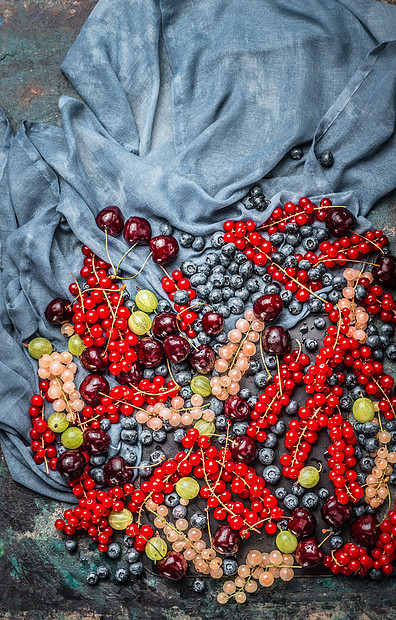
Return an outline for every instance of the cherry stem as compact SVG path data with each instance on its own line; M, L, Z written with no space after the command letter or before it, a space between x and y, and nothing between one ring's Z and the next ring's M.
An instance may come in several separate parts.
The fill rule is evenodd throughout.
M124 281L133 279L139 275L143 270L149 259L152 255L152 253L151 251L145 260L142 266L138 272L132 276L127 278L123 278L115 275L112 277L115 278L120 279ZM134 246L132 246L128 251L128 252L132 250Z

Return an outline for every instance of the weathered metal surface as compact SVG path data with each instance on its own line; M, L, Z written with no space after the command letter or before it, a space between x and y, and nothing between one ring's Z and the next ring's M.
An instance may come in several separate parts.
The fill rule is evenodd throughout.
M342 577L313 577L297 578L288 583L281 582L269 589L250 596L242 607L231 604L221 608L215 600L219 585L211 581L203 595L196 594L186 585L177 585L149 574L121 587L109 580L94 588L85 584L87 571L104 561L86 537L82 539L76 555L65 553L62 537L54 531L52 524L66 507L38 496L12 481L3 459L0 463L0 617L18 620L23 618L56 620L101 619L215 620L232 616L239 619L283 620L287 618L317 620L396 620L395 598L396 581L389 579L380 583ZM0 101L15 130L25 118L59 125L61 120L57 107L60 94L76 95L59 70L59 65L97 0L0 0ZM371 215L372 222L395 240L396 193L376 206ZM114 567L116 563L106 560L109 566Z

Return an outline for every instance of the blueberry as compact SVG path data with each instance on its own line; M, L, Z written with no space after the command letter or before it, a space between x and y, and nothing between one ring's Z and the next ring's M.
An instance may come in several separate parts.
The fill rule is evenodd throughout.
M191 276L197 273L197 267L196 263L190 260L186 260L181 263L180 268L181 272L186 276Z
M177 374L176 372L174 376L178 384L182 386L186 386L187 385L191 382L192 376L191 372L187 371L183 371L178 373Z
M224 575L229 576L236 574L236 573L238 569L238 562L233 558L224 558L222 563L222 567Z
M296 415L298 411L299 407L298 403L294 400L290 400L289 404L285 407L285 412L289 415Z
M184 232L180 235L179 239L179 243L182 247L187 248L191 247L194 240L194 236L188 233Z
M308 276L310 280L319 280L321 276L320 277L320 272L319 270L315 268L312 268L308 270Z
M203 250L205 246L205 241L204 237L200 237L200 236L195 238L191 246L192 250L196 251L198 252Z
M348 388L353 388L357 386L358 384L357 378L353 373L349 373L346 375L345 382L345 386Z
M132 416L127 416L129 417L124 417L121 421L121 427L124 429L134 429L136 428L138 423L137 423L136 419Z
M302 487L298 482L292 485L292 494L298 496L296 497L301 497L304 495L305 491L304 487Z
M105 431L107 431L109 430L111 426L111 421L106 418L105 418L101 420L99 424L101 429Z
M144 569L142 562L138 561L138 562L131 563L129 567L129 571L132 576L138 576L142 574Z
M251 262L245 262L245 263L239 266L239 274L242 278L246 279L253 275L254 269L253 263Z
M210 278L211 285L212 283L214 287L219 288L223 287L225 284L225 278L224 274L220 273L214 273Z
M153 431L153 440L157 443L161 443L165 442L166 438L166 432L162 429L158 429L160 430Z
M286 259L286 257L284 253L280 251L279 251L272 253L271 260L277 265L283 265Z
M242 288L235 291L235 296L241 299L245 302L249 299L250 295L250 293L247 288L243 287Z
M381 342L381 347L387 347L391 344L391 340L389 336L381 334L379 337Z
M261 371L254 376L254 382L256 386L260 389L262 389L268 384L269 378L268 373L264 371Z
M267 368L270 370L277 368L277 357L271 354L266 354L264 357L264 361Z
M316 493L310 492L306 492L302 497L301 502L303 507L311 510L317 506L319 499Z
M370 578L374 580L378 580L382 579L383 575L382 570L376 569L372 569L369 573Z
M379 447L379 442L377 438L375 437L373 437L366 440L365 445L366 450L370 453L373 453L377 451Z
M378 425L373 422L367 422L363 424L362 425L362 430L363 434L367 437L374 437L378 433L379 429Z
M197 273L190 277L190 282L191 286L195 287L195 288L200 285L204 285L207 281L207 276L203 273Z
M355 288L355 295L357 299L362 300L366 297L367 293L367 289L363 286L361 285L357 285Z
M159 449L157 449L150 454L149 459L150 463L158 465L165 460L166 457L163 451Z
M264 287L264 294L278 294L281 292L281 288L279 284L275 282L274 283L268 284Z
M386 349L385 353L388 359L392 360L390 361L395 361L396 359L396 344L390 344Z
M371 472L374 466L374 461L371 457L367 456L364 456L364 457L360 459L359 464L360 469L364 472Z
M106 462L106 456L102 454L98 455L93 455L91 456L89 461L90 465L95 466L93 467L98 467L102 465Z
M342 396L340 399L340 408L345 411L349 411L351 409L352 405L352 399L347 396Z
M174 519L183 519L185 518L187 514L187 510L186 506L179 504L172 509L172 515Z
M360 517L364 515L365 513L365 506L363 505L356 505L354 506L353 507L353 512L356 517Z
M146 379L147 379L152 382L154 379L156 374L154 369L152 368L145 368L143 371L143 378Z
M276 247L278 247L283 243L284 239L284 234L279 232L280 233L275 233L270 236L269 239L272 244Z
M392 473L391 475L390 473L389 480L389 484L392 484L390 485L395 486L396 484L396 473Z
M298 233L290 233L286 235L286 244L289 245L293 246L294 248L298 246L300 244L301 240L301 235Z
M332 304L336 305L337 303L343 296L341 292L334 290L333 290L328 293L328 299Z
M248 422L243 421L239 421L234 423L232 427L233 435L242 435L246 434L246 431L249 426Z
M189 296L186 290L177 290L174 295L174 299L173 300L175 304L184 305L188 304L189 302Z
M196 578L192 583L192 589L197 593L201 593L205 590L206 586L205 580L200 578Z
M254 273L259 276L263 277L264 282L265 281L264 279L266 275L270 275L268 274L266 274L266 266L256 265L254 265ZM271 278L271 276L268 277Z
M273 448L277 445L278 441L278 439L276 435L274 433L270 432L267 435L267 439L262 443L263 447Z
M332 373L327 379L327 384L331 387L338 385L338 378L336 374L337 373Z
M333 166L334 162L334 157L331 151L327 150L321 153L319 157L319 161L323 168L329 168Z
M104 485L105 481L104 477L103 470L99 468L91 468L90 473L90 475L96 483L96 484L100 485Z
M222 232L218 231L216 231L216 232L212 234L210 239L211 241L211 245L217 249L219 249L224 246L225 242L224 241L224 236Z
M318 228L315 233L317 238L319 242L321 242L328 239L329 237L329 231L325 228Z
M379 349L374 349L372 352L373 359L376 361L381 361L384 359L385 355L385 353L383 349L377 348Z
M282 248L282 253L287 257L288 257L294 254L294 246L289 243L286 243ZM286 260L285 265L286 267L287 262Z
M347 280L345 277L341 276L335 276L333 279L332 285L334 289L338 291L342 291L346 286L347 288Z
M179 500L180 500L179 496L174 490L172 493L165 495L164 501L165 505L171 508L173 508L179 504Z
M394 327L390 324L388 323L386 323L380 326L380 331L382 335L385 335L391 337L394 335L395 331Z
M325 500L330 496L330 493L328 489L324 488L320 488L318 491L318 495L320 499Z
M325 287L329 286L331 285L333 280L333 275L329 272L327 272L322 275L322 282Z
M272 465L275 459L275 451L269 448L262 448L259 450L258 457L260 462L264 465Z
M163 223L160 228L160 231L162 235L173 235L174 230L172 226L168 223Z
M72 553L76 551L78 547L78 545L77 540L69 538L65 540L65 547L68 552Z
M149 445L152 443L153 439L152 432L151 430L146 428L147 429L143 429L140 433L139 440L143 445Z
M286 429L286 425L284 421L282 420L278 420L275 425L272 426L272 431L275 435L279 437L283 435L285 433Z
M132 548L128 550L125 556L126 560L130 563L134 563L140 560L140 552L133 548Z
M236 248L234 244L232 243L226 243L226 244L222 246L221 251L222 254L228 257L233 257L236 251Z
M303 149L300 147L293 147L289 152L291 159L295 160L299 160L303 158L304 154Z
M297 258L293 255L289 255L291 256L288 256L285 262L285 267L297 267L298 263ZM283 251L284 253L284 249L283 247Z
M172 307L171 303L168 300L162 299L158 301L158 304L156 309L157 313L169 312L172 311Z
M108 549L106 553L109 558L112 559L118 559L121 555L122 550L120 544L116 542L111 542L108 547Z
M192 390L191 390L190 386L183 386L180 391L180 396L185 400L190 399L193 394Z
M287 493L287 490L283 487L279 487L274 491L274 495L278 500L282 500L286 497Z
M179 428L174 431L173 436L175 443L181 443L185 436L186 436L186 432L184 429L180 428Z
M240 396L246 400L251 396L251 393L249 389L247 388L242 388L239 393Z
M288 307L288 311L294 316L298 316L302 311L303 307L302 303L301 303L295 299L294 299L289 303Z
M190 518L190 525L195 528L202 530L206 528L207 526L207 518L205 514L201 512L197 512L193 514L192 514Z
M105 565L100 565L102 566L97 567L96 573L99 579L108 579L110 574L109 568Z
M132 466L136 464L137 460L137 456L134 450L133 449L129 449L127 448L126 450L122 452L122 456L128 466ZM92 474L92 469L90 473Z
M336 535L335 535L330 538L330 545L331 549L339 549L343 546L344 542L342 536Z
M232 314L239 315L237 314L242 314L242 313L244 309L244 302L240 299L236 297L232 297L228 302L228 306Z
M266 483L275 484L279 481L281 476L281 472L279 468L277 466L273 465L269 465L264 468L263 473L263 477Z
M120 437L122 441L128 444L133 445L131 444L136 444L138 439L138 434L136 430L132 429L123 429L121 432Z
M209 406L210 404L210 409L214 412L216 416L222 413L224 409L224 403L215 397L213 397L210 401Z
M298 266L299 264L299 269L305 270L306 271L310 269L311 268L311 264L308 260L304 259L302 259L301 261L300 259Z
M294 222L288 222L286 225L286 232L289 233L297 233L299 230L299 226Z
M247 257L246 256L243 252L238 250L235 255L234 258L235 262L239 265L241 265L247 261Z
M308 238L303 239L302 244L303 248L307 251L314 251L318 248L319 244L317 238L310 237L306 237Z
M282 299L284 306L288 307L291 302L293 298L293 294L292 292L288 290L283 290L280 295Z
M252 395L247 401L251 409L253 409L257 403L258 401L258 397Z
M86 580L87 584L92 585L97 585L99 578L96 572L89 572L87 575Z
M262 365L260 361L252 359L250 362L250 367L247 372L246 374L249 375L253 375L262 370Z
M211 336L210 336L204 332L200 332L197 337L198 341L202 344L209 344L211 341Z
M249 292L250 293L254 293L260 290L260 280L259 282L258 278L250 278L246 283L246 287Z
M283 531L287 529L288 529L288 519L284 519L282 520L277 522L277 527L279 531Z
M283 502L284 506L289 510L293 510L298 507L299 501L298 497L294 495L289 493L284 497Z
M314 231L313 227L309 225L305 225L305 226L300 227L299 231L302 237L304 238L308 237L314 233Z

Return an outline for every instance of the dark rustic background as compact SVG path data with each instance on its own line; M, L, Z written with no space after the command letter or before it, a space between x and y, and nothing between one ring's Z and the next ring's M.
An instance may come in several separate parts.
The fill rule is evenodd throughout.
M297 578L288 583L281 582L266 590L260 587L258 594L248 596L248 601L241 607L231 604L220 608L215 599L219 584L212 590L210 583L204 595L195 594L188 585L176 585L149 574L122 587L110 581L93 588L84 584L88 570L99 564L98 553L85 536L76 555L65 553L62 539L53 528L53 522L66 507L36 495L11 480L3 458L0 462L0 617L18 620L23 618L64 620L129 619L199 620L225 618L276 620L293 619L381 620L396 619L395 601L396 581L391 579L378 583L350 578L320 577ZM15 131L23 119L37 120L52 124L60 124L60 114L57 107L58 98L62 94L77 96L59 70L62 60L97 0L0 0L0 101ZM371 214L372 221L394 239L396 193L378 204Z

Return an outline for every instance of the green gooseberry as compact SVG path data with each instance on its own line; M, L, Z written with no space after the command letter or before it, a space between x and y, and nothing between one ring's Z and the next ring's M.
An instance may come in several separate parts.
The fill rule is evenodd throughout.
M67 419L66 414L62 412L53 412L49 417L47 422L50 429L54 432L58 433L62 433L69 427L69 423Z
M86 348L86 346L81 338L78 334L74 334L69 338L68 343L68 347L71 354L77 357L80 357L83 352Z
M276 538L276 545L281 553L290 554L292 553L297 549L298 541L295 535L288 530L284 530L279 532Z
M176 491L181 498L188 500L194 499L198 495L200 490L200 486L198 482L194 478L188 477L182 477L176 484Z
M28 348L28 352L32 358L37 360L44 355L51 355L53 348L51 343L48 339L40 337L36 337L29 342Z
M205 376L201 375L195 375L191 381L190 386L193 392L202 396L205 397L209 396L212 392L209 378Z
M150 330L151 326L151 320L149 316L144 312L140 311L137 311L132 313L128 320L128 325L131 331L137 335L144 335Z
M138 291L135 298L135 302L138 308L144 312L149 313L153 312L157 307L158 303L158 299L151 291L143 289Z
M364 423L372 421L375 416L375 410L373 402L369 399L363 397L356 400L353 405L353 415L356 420L360 423Z
M83 442L83 433L78 427L74 426L70 426L61 434L61 443L68 449L75 449L81 446Z
M216 428L214 423L212 422L205 421L204 419L200 419L195 423L194 428L198 431L200 435L204 435L210 437L215 433Z
M298 483L304 488L311 488L315 487L318 483L320 478L320 470L312 466L306 466L300 470L298 478Z
M166 557L168 551L167 544L160 536L155 536L148 540L145 548L145 552L148 558L156 562L162 560Z
M125 530L129 526L133 519L133 516L130 510L124 508L119 512L111 511L108 520L110 527L116 530Z

